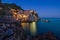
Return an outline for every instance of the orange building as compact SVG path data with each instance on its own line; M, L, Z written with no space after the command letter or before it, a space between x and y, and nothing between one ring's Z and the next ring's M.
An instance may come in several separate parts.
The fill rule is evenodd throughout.
M30 28L31 33L34 33L32 34L36 33L36 22L38 19L37 15L36 17L36 12L33 10L24 10L26 11L19 10L11 9L11 13L13 14L13 19L14 17L17 21L20 20L21 21L21 25L22 25L24 30L25 30Z

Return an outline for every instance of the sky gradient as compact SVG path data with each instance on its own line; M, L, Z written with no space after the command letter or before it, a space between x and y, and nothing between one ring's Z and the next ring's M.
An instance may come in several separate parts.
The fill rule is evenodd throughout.
M30 9L36 10L37 14L38 12L39 17L51 17L56 18L60 18L60 0L2 0L2 2L7 3L14 3L20 6L25 10L32 10Z

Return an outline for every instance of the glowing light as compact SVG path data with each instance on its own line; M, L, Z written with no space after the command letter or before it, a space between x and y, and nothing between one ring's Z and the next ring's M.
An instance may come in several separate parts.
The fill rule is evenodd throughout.
M18 20L17 17L16 20Z
M30 10L30 12L33 12L33 10Z
M22 18L22 15L19 15L20 18Z
M16 15L18 13L13 13Z
M15 15L12 16L15 17Z
M30 28L31 34L35 35L36 33L36 22L32 22L31 24L30 22Z
M23 15L24 18L27 16Z
M26 23L21 23L22 26L25 31L26 28Z
M23 18L27 18L27 15L23 15Z

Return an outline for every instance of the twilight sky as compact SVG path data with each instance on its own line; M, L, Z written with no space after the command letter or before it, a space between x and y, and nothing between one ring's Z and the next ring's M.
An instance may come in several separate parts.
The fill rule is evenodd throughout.
M31 9L36 10L36 11L40 17L51 17L56 18L60 18L60 0L1 0L5 3L14 3L20 6L25 10L30 10Z

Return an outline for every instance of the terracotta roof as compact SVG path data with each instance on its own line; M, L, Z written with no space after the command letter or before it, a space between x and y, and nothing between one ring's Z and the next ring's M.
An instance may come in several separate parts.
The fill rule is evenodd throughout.
M24 14L31 14L32 12L32 10L26 10L25 9Z

